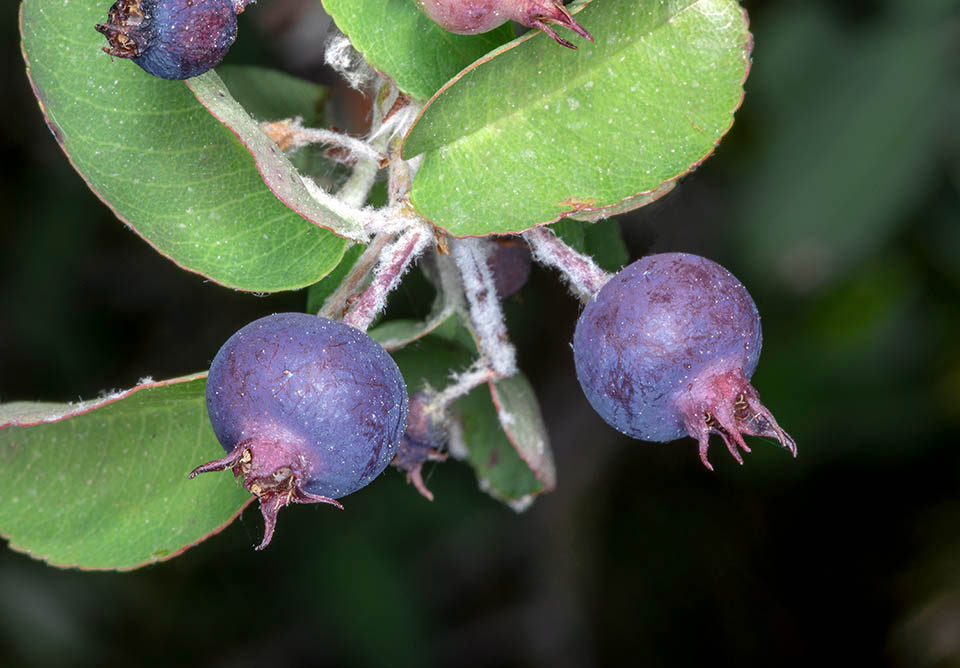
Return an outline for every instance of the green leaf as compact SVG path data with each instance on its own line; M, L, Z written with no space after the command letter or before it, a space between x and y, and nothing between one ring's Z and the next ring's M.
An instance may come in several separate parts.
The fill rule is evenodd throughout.
M519 372L510 377L499 380L489 385L498 419L507 437L519 456L542 485L541 491L552 491L556 485L556 472L547 432L535 393L527 378Z
M217 68L216 72L234 98L248 114L258 121L271 121L295 117L302 117L306 126L315 126L321 122L323 107L330 91L325 87L269 68L249 66L224 65Z
M625 200L656 190L701 164L730 127L743 95L743 83L748 71L751 40L743 10L733 0L668 0L657 4L635 0L606 0L588 4L576 17L596 38L596 44L582 44L577 52L561 49L545 35L532 33L502 48L463 71L431 100L405 140L404 157L425 154L411 190L411 200L420 214L456 236L518 232L569 214L620 206Z
M568 218L581 221L592 222L631 212L650 204L672 191L676 185L676 181L668 181L649 192L640 194L624 201L617 205L593 211L584 211L571 214Z
M156 249L182 267L233 288L264 292L293 289L314 283L338 263L347 241L311 224L282 204L264 184L251 157L231 131L211 117L182 82L164 81L148 75L132 62L112 58L100 50L105 41L93 28L105 19L108 5L57 0L24 0L21 6L21 30L29 77L51 131L89 187L124 221Z
M415 98L424 100L429 98L444 84L466 66L498 46L514 38L510 22L488 33L476 35L457 35L444 30L432 22L418 7L415 0L323 0L324 7L341 31L347 35L354 46L375 69L391 78L402 91Z
M56 566L95 569L125 570L168 559L226 527L253 497L235 483L231 476L202 476L190 481L186 475L198 465L224 454L210 427L205 407L203 374L162 382L145 382L130 390L87 403L72 405L15 403L0 406L0 533L9 539L11 547Z
M457 321L457 316L449 309L443 309L432 314L424 320L404 319L390 320L382 323L368 331L369 335L388 351L398 350L432 333L445 324Z
M230 94L222 80L212 70L188 81L188 85L204 107L236 135L253 157L263 181L282 202L308 220L325 228L355 237L363 236L363 232L358 224L340 217L313 197L296 169L276 143L264 134L257 123Z
M504 432L488 387L483 385L454 403L455 414L459 417L461 444L467 450L467 460L474 469L482 489L494 497L509 504L517 510L525 510L536 494L546 491L546 487L537 477Z
M622 236L619 222L615 219L608 219L587 225L585 237L585 252L592 257L603 270L614 272L618 271L630 261L630 255Z

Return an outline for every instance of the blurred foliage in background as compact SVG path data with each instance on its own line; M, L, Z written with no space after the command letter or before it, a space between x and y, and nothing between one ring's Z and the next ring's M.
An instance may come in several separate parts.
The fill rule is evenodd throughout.
M742 469L714 445L715 474L702 469L692 440L656 446L621 438L591 412L575 380L569 344L578 307L552 275L541 270L508 306L522 365L537 387L557 458L559 488L519 516L478 491L467 467L449 462L426 470L437 501L426 503L395 470L348 500L344 514L308 506L288 508L270 549L254 553L261 529L255 509L215 538L171 561L128 574L65 572L0 549L0 666L159 665L410 666L807 665L829 655L831 665L960 666L960 345L960 8L955 0L758 1L747 3L756 44L744 108L716 154L666 198L621 223L633 256L678 249L707 255L731 269L751 290L763 317L766 346L753 384L800 446L799 459L756 439ZM0 400L71 400L133 385L141 376L170 377L204 369L221 343L242 324L270 312L303 308L303 293L259 297L227 291L175 268L119 223L84 186L48 133L25 78L17 44L15 2L2 10L0 155L6 168L0 187L3 259L0 269ZM310 0L264 0L241 16L241 36L227 62L270 64L330 84L317 55L325 22ZM419 308L415 279L393 298L396 312Z

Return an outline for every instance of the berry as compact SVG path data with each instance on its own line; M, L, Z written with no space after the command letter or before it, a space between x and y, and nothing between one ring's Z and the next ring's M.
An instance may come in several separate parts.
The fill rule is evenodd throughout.
M397 366L384 349L366 334L343 323L303 313L280 313L256 320L239 330L223 345L213 360L206 384L206 402L213 430L228 456L197 467L189 476L231 468L236 476L243 476L245 488L258 497L266 527L260 550L270 543L279 509L291 502L340 504L335 500L364 487L383 471L393 458L406 425L408 405L406 387Z
M175 80L190 78L202 74L220 63L236 38L237 28L237 13L243 10L249 0L117 0L108 13L107 23L97 25L95 29L106 37L108 45L102 49L112 56L131 59L148 73L164 79Z
M680 252L648 256L626 267L602 287L582 312L576 327L573 344L577 377L590 404L612 426L631 437L664 443L688 435L698 440L701 461L712 470L707 455L709 433L719 433L734 458L743 463L737 447L749 452L741 434L775 437L796 456L796 443L780 427L749 382L758 362L762 340L759 316L755 304L743 285L723 267L705 258Z
M550 24L566 27L592 42L592 36L578 23L572 17L563 4L554 0L418 0L419 5L431 20L450 32L462 34L473 34L487 32L499 26L508 20L513 20L525 26L542 30L560 44L571 49L577 48L574 44L562 38L551 28Z
M488 258L487 263L493 273L494 281L498 297L504 299L517 293L527 282L531 273L532 259L529 247L524 243L514 238L492 239L493 246Z
M426 486L422 477L422 467L428 461L445 461L448 455L443 449L448 439L448 434L442 409L435 408L431 403L432 396L426 392L417 392L409 399L409 416L406 429L391 465L407 473L407 480L412 483L422 496L432 501L433 495Z

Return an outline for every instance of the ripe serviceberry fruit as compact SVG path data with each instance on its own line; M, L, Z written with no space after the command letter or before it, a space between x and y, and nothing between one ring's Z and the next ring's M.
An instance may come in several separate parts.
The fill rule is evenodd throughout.
M424 12L436 23L450 32L462 34L473 34L486 32L494 29L508 20L513 20L525 26L541 30L563 46L573 49L577 48L574 44L562 38L551 28L551 24L565 27L593 42L591 34L574 20L562 3L555 0L417 0Z
M758 362L762 339L759 317L755 304L743 285L723 267L703 257L678 252L648 256L626 267L602 287L582 312L575 330L573 348L578 379L591 405L608 423L629 436L650 441L666 442L688 435L698 440L701 461L712 470L707 455L709 433L719 433L736 461L743 463L737 447L749 452L741 434L775 437L796 456L796 443L780 427L749 382Z
M207 406L213 430L228 456L197 467L189 476L231 468L236 476L243 476L245 488L258 497L266 527L260 550L270 543L279 509L290 503L327 503L343 508L336 500L367 485L390 464L406 426L408 405L406 386L397 366L384 349L366 334L343 323L303 313L281 313L259 319L240 329L225 343L214 358L206 383Z
M176 80L190 78L203 73L219 64L236 38L237 28L237 13L243 10L250 0L117 0L108 13L107 23L97 25L95 29L106 37L108 45L102 49L112 56L131 59L149 74L165 79Z

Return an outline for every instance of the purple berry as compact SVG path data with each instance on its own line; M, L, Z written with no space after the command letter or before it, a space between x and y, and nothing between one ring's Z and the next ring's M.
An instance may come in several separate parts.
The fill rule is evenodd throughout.
M514 238L492 239L493 246L488 258L487 263L493 273L494 281L498 297L504 299L517 293L527 282L530 276L532 265L532 258L529 246Z
M245 7L249 0L117 0L108 13L107 23L97 25L95 29L107 37L108 45L102 49L112 56L131 59L148 73L164 79L175 80L190 78L203 73L219 64L236 38L237 28L237 13Z
M462 34L474 34L490 31L511 19L528 27L542 30L560 44L571 49L577 49L575 45L562 38L551 28L550 24L562 26L575 32L588 40L593 41L592 36L578 23L573 19L562 3L554 0L417 0L422 9L431 20L450 32Z
M758 310L746 289L730 272L708 259L684 253L667 253L646 257L626 267L600 289L581 314L576 327L573 346L578 379L590 404L612 426L631 437L664 443L688 435L698 440L701 460L711 470L707 455L709 433L718 433L739 463L743 463L737 447L749 452L741 434L775 437L796 456L796 444L779 426L748 381L757 367L762 339Z
M243 476L245 487L259 499L266 526L260 550L270 543L279 509L290 503L328 503L341 507L336 500L367 485L386 468L394 456L406 426L408 405L406 386L397 366L384 349L366 334L343 323L303 313L282 313L261 318L240 329L222 346L213 361L206 383L207 406L213 430L228 456L197 467L189 476L231 468L236 476Z

